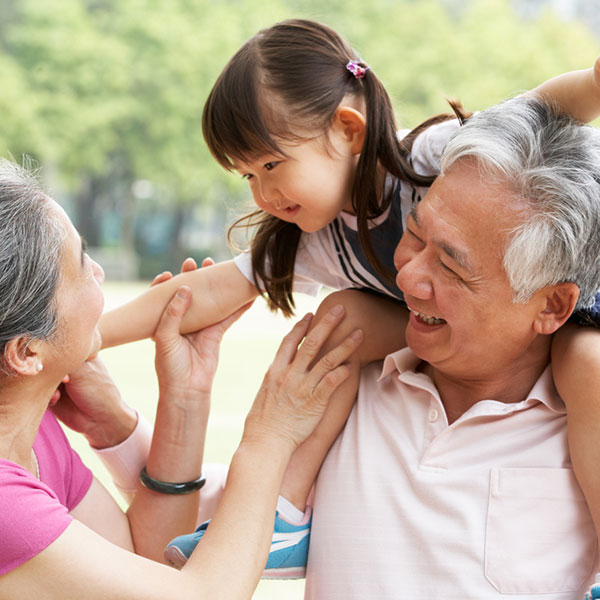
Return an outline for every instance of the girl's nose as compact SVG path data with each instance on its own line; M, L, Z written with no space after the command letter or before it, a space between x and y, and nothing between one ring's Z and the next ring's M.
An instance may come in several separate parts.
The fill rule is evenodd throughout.
M259 193L262 203L266 205L272 206L279 210L281 202L279 193L275 186L269 183L265 182L259 182Z

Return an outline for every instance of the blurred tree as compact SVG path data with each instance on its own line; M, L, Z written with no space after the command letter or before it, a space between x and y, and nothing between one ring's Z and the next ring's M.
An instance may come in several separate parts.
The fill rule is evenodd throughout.
M534 0L537 8L524 18L513 10L513 0L372 0L368 4L361 0L223 0L43 0L0 0L0 75L4 84L0 102L0 154L32 154L53 177L52 184L72 202L76 223L91 245L109 244L131 250L135 247L157 255L149 269L173 268L193 247L206 252L214 237L204 243L188 233L191 223L208 215L222 226L226 212L250 198L245 183L220 169L206 150L201 133L201 112L205 98L222 67L243 42L261 28L293 15L323 20L348 38L387 86L400 116L399 125L411 127L430 115L447 109L443 97L461 98L468 108L481 109L562 71L589 66L598 52L598 42L579 21L564 21ZM198 217L198 206L219 206Z

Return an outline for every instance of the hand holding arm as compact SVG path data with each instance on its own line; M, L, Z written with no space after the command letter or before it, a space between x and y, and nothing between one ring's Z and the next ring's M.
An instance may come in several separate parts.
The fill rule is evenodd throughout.
M547 81L528 93L537 95L543 99L556 103L566 112L583 123L589 122L600 116L600 56L591 68L569 72L557 76Z
M222 582L221 594L225 597L249 597L263 569L271 539L277 498L284 470L292 452L310 433L320 420L331 395L350 373L345 362L361 343L364 334L358 329L315 363L319 351L344 314L343 308L337 305L307 334L311 317L302 319L284 339L274 360L265 377L246 421L243 437L232 461L225 491L210 527L183 570L192 569L208 560L214 560L215 567L210 576ZM228 579L225 575L231 563L236 565L236 577ZM227 543L228 535L233 529L238 532L236 544ZM243 515L244 529L240 529L240 515Z
M155 365L159 383L159 399L152 443L146 466L147 474L155 480L178 483L196 480L201 474L204 443L210 404L210 391L217 364L220 341L227 328L240 317L249 305L243 307L221 322L196 333L184 335L180 334L182 320L192 301L190 288L181 287L165 309L155 333L156 355ZM171 538L194 527L197 515L199 494L166 495L139 488L128 512L136 553L161 561L164 547ZM160 523L155 527L149 528L147 523Z
M99 322L104 348L151 337L154 333L165 308L177 290L184 285L192 290L193 301L181 324L181 332L186 333L198 330L219 321L257 297L258 291L254 286L239 270L233 261L227 261L208 268L183 272L171 279L169 273L158 275L159 285L155 285L133 300L104 314Z

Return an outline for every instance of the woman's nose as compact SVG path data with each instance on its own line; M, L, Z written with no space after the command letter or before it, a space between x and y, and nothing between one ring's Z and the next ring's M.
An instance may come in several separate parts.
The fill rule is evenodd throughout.
M93 270L94 276L97 281L99 285L102 285L105 279L105 274L102 268L97 262L92 260L93 264Z

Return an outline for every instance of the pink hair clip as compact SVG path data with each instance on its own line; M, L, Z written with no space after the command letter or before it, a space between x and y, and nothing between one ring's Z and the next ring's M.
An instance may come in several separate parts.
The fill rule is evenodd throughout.
M346 65L346 69L352 73L356 79L362 79L366 74L370 67L358 61L351 60L350 59Z

